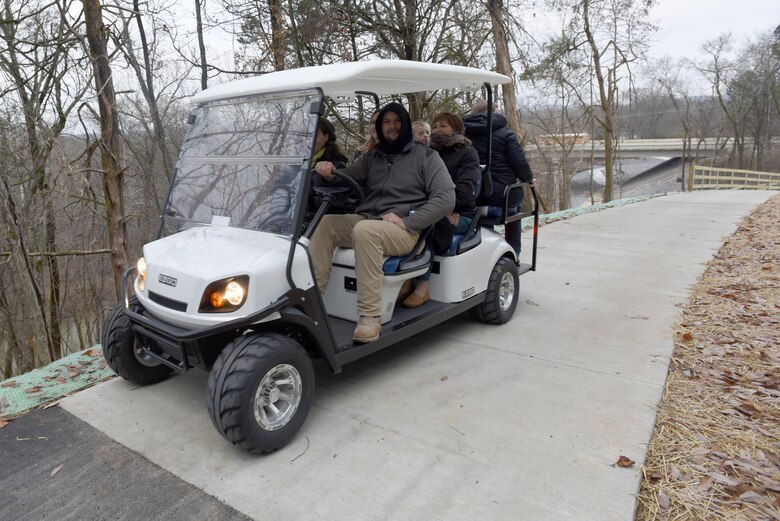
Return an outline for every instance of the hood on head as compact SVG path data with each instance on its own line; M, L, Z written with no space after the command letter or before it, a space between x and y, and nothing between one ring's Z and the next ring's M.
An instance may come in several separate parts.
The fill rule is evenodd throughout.
M411 120L408 112L400 103L392 102L381 109L375 123L378 139L376 147L384 152L393 154L401 151L407 144L413 140ZM401 120L401 130L398 139L392 142L386 140L382 131L382 122L384 115L388 112L393 112L399 116Z
M477 135L482 135L487 134L487 113L470 113L463 117L463 122L468 134ZM491 116L491 126L493 131L495 131L506 126L507 122L506 118L500 114L493 113Z

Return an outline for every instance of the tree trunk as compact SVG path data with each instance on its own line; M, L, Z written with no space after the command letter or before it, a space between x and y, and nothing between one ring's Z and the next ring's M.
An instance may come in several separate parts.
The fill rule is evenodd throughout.
M602 119L601 124L604 130L605 162L605 180L604 193L602 202L608 202L612 200L613 188L614 138L613 112L614 106L613 101L615 85L611 74L605 79L602 69L600 53L590 26L590 19L589 14L590 0L582 0L584 31L591 51L599 92L599 102L602 112Z
M7 175L0 164L0 193L4 202L6 217L9 222L8 230L9 234L8 241L16 251L13 259L19 264L18 272L26 274L26 281L29 285L29 290L33 294L47 338L49 352L52 352L51 339L49 324L47 319L44 292L35 277L35 269L27 253L28 249L26 243L20 218L7 181ZM26 371L34 367L37 362L36 347L37 343L35 336L30 335L30 349L22 353L22 366L21 371Z
M145 75L135 57L131 41L125 42L130 63L137 75L141 89L148 105L154 129L155 141L160 155L167 180L170 182L173 172L173 164L168 149L165 128L161 119L154 84L153 66L148 44L139 6L139 0L133 0L134 14L139 32L144 63Z
M111 70L108 58L106 32L102 17L102 8L99 0L83 0L87 39L93 68L99 106L101 134L100 143L104 202L111 255L111 260L117 298L120 296L121 276L128 263L126 222L124 216L123 191L123 171L121 167L121 142L119 133L118 114Z
M61 282L59 266L57 256L51 254L46 260L48 268L50 281L49 290L49 299L48 303L49 311L49 353L52 361L61 358L62 354L61 309ZM55 252L57 248L56 239L56 234L57 230L53 204L50 199L46 204L45 211L45 217L46 251Z
M284 26L284 19L281 0L268 0L271 21L272 35L271 51L273 56L274 68L277 72L285 69L285 63L284 59L286 54L286 36Z
M507 76L513 78L506 27L504 20L503 13L504 4L503 0L488 0L487 5L491 18L492 30L495 43L496 51L497 72ZM514 81L501 85L504 100L505 112L508 126L515 131L522 142L523 136L517 111L517 105Z
M201 0L195 0L196 28L200 58L201 80L201 90L205 90L208 85L208 69L206 55L205 44L203 34L202 9Z

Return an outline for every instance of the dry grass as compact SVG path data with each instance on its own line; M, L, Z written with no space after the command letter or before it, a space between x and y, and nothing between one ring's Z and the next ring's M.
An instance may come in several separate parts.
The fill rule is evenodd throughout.
M675 348L663 398L657 412L656 426L645 463L636 520L780 520L780 198L778 194L744 220L735 234L726 241L694 288L675 334Z

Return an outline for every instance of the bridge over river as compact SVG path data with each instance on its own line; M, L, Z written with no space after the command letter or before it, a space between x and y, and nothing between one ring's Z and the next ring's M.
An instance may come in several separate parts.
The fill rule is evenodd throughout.
M673 139L628 139L618 140L617 147L617 155L625 157L681 157L683 150L683 140L679 138ZM567 156L574 158L592 156L597 159L604 157L604 140L594 140L581 143L571 144ZM699 154L710 155L715 151L731 145L731 140L727 138L706 138L702 140L694 139L690 142L693 150L698 150ZM526 144L526 154L530 157L562 155L560 144L549 143L536 145Z

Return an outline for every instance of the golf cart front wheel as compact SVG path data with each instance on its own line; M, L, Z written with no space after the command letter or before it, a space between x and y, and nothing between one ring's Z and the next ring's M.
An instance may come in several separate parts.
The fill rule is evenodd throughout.
M173 370L148 356L142 349L134 332L130 321L124 311L124 306L120 303L114 308L104 324L101 338L104 357L113 371L123 378L140 385L147 385L159 382L167 378ZM132 296L129 300L129 305L134 308L139 306L136 297Z
M311 359L302 346L290 338L280 334L271 333L243 336L229 343L218 357L209 375L207 402L209 414L216 429L230 442L250 452L257 453L268 453L283 447L292 439L304 422L313 399L314 375Z
M489 279L485 301L473 309L474 316L483 322L493 324L502 324L508 322L512 317L517 306L518 298L518 273L516 264L510 259L506 257L502 257L493 268Z

